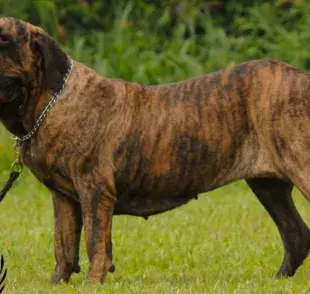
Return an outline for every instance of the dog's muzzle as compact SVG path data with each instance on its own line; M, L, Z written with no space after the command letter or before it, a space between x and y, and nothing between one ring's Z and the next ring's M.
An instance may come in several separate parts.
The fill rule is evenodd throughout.
M0 75L0 106L5 103L9 103L17 100L21 98L22 96L22 92L21 81L17 78L10 78Z

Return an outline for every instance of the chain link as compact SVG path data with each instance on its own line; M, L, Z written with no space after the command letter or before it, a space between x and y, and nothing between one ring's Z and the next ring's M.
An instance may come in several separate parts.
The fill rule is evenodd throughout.
M44 121L47 115L63 91L72 72L73 68L73 60L71 60L70 63L69 69L65 77L64 76L64 81L62 86L60 90L54 94L49 102L37 120L34 126L27 134L20 138L14 135L13 134L12 139L16 141L16 146L20 146L22 142L26 141L32 137L37 131Z

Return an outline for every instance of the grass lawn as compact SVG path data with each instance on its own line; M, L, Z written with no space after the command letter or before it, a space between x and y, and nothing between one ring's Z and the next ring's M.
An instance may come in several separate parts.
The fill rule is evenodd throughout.
M69 283L55 286L50 285L49 280L54 267L52 200L45 188L25 170L14 188L0 205L0 251L5 257L8 272L5 293L187 293L310 293L310 263L308 259L293 278L280 280L273 278L282 260L282 246L276 227L244 182L239 182L200 196L198 201L193 200L187 205L173 211L149 218L147 221L135 217L119 216L114 218L113 230L115 274L108 274L105 286L84 284L84 280L88 265L83 235L81 253L82 273L73 275ZM8 138L2 136L0 131L0 184L3 185L8 173L3 171L11 162L11 151L7 145ZM295 190L295 198L298 207L306 221L310 224L309 203Z

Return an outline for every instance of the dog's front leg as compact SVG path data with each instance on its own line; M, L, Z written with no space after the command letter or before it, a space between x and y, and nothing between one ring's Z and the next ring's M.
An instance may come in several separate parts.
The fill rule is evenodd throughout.
M111 238L112 218L114 207L116 201L114 185L106 177L106 181L100 177L99 184L92 182L97 177L88 178L87 180L79 181L78 186L78 190L80 197L86 241L87 253L90 261L90 265L87 277L87 281L103 283L106 275L108 271L114 271L114 266L112 263L112 243Z
M74 200L67 197L57 192L52 191L53 196L53 200L55 223L55 249L56 265L54 273L51 280L52 283L58 283L62 280L67 282L73 272L80 273L79 260L79 247L82 224L82 217L80 204Z

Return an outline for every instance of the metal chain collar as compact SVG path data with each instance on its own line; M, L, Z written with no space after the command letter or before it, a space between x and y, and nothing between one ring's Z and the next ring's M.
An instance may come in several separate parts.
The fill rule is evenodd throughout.
M60 90L54 94L45 108L37 120L34 126L27 134L20 138L14 135L12 135L12 139L16 141L16 146L20 146L22 142L26 141L32 137L37 131L44 121L47 115L63 91L72 72L73 68L73 60L71 60L70 63L69 69L65 77L64 76L64 81L62 86Z

